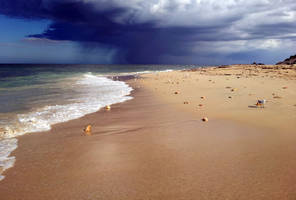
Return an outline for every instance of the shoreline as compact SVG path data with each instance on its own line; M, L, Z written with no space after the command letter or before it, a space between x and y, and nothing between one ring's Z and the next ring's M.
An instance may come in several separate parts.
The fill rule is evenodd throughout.
M296 174L292 171L296 164L294 157L296 150L295 146L296 138L295 134L282 134L270 127L265 127L263 123L256 127L252 121L248 124L243 117L241 122L233 120L233 116L226 118L220 117L208 108L213 108L216 103L210 94L193 93L199 88L195 85L192 93L193 82L189 80L192 75L184 76L187 72L173 72L140 75L139 79L124 80L134 89L131 95L133 99L125 102L113 105L111 111L102 110L87 115L81 118L54 125L50 131L38 133L31 133L19 137L19 147L11 154L17 157L15 166L4 172L5 179L0 182L0 193L6 200L15 199L149 199L249 199L293 199L296 195ZM81 136L83 127L88 124L93 124L93 136ZM209 76L205 76L205 80L199 80L198 85L216 81L213 85L218 85L220 80L214 80L215 76L211 76L212 81L208 81ZM207 107L197 108L201 95L207 96L202 102ZM200 120L203 115L211 116L206 124ZM165 84L169 78L174 84ZM189 105L184 105L182 101L189 101ZM175 96L176 88L180 93ZM233 107L226 107L225 112ZM239 94L236 98L242 98ZM273 108L269 106L265 110Z
M85 115L97 112L110 104L110 105L126 101L132 99L129 95L132 89L124 80L132 79L134 75L121 76L121 81L112 77L106 76L102 77L94 76L90 73L85 73L81 75L80 79L76 79L74 83L79 85L88 84L90 89L95 84L94 81L103 81L99 79L105 78L104 82L109 81L109 87L112 87L110 82L117 86L122 86L121 91L111 97L111 100L106 98L101 98L100 104L97 104L87 101L88 95L97 98L90 92L82 101L80 98L79 102L69 102L66 104L58 104L38 106L25 113L19 114L15 114L19 121L23 121L18 124L8 124L5 126L0 128L0 181L6 177L2 175L2 173L13 166L16 158L10 154L18 147L18 137L26 134L35 133L40 133L50 131L52 126L56 124L65 123L74 119L78 119L85 116ZM47 117L39 113L44 113L51 112L52 117ZM78 111L73 110L74 106ZM99 92L97 87L95 91ZM84 106L84 110L80 108Z

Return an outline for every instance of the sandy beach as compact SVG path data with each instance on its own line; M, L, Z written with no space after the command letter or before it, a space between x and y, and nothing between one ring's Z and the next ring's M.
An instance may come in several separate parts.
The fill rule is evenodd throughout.
M48 132L26 134L19 137L19 147L13 153L16 157L15 166L4 172L5 178L0 184L0 200L87 199L197 199L267 199L296 200L296 161L295 157L296 149L296 66L237 65L145 74L135 79L126 81L135 89L132 94L134 99L112 106L110 111L103 110L69 122L57 124ZM91 136L83 136L83 128L90 123L93 128ZM255 106L258 99L266 99L267 101L263 108ZM208 122L201 121L203 117L208 117Z
M220 119L226 119L238 122L248 123L253 126L264 127L274 129L283 132L294 132L296 125L292 125L296 123L296 103L295 99L296 95L296 68L286 65L273 66L263 65L234 65L232 66L225 66L206 68L201 68L192 70L176 71L154 75L151 74L143 76L150 81L143 81L144 85L165 101L175 105L179 108L200 117L206 116L211 118ZM258 109L255 105L259 99L266 99L265 109Z

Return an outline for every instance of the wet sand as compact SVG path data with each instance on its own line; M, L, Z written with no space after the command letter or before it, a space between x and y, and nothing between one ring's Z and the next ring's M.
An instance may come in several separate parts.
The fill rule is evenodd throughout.
M241 103L224 104L230 107L219 108L217 101L224 96L224 91L219 87L225 87L224 76L208 74L200 74L200 72L170 72L149 75L143 75L143 79L129 80L133 87L137 88L133 93L134 99L120 104L113 105L111 111L101 111L76 120L54 126L51 131L26 135L19 137L19 147L13 153L16 157L15 166L4 172L5 179L0 182L0 199L10 200L61 199L183 199L296 199L296 157L296 134L292 131L296 124L283 125L281 117L276 125L269 125L269 120L256 124L252 118L243 117L236 120L238 114L228 114L227 110L233 106L244 105L233 110L234 113L244 112L245 107L250 112L265 112L272 117L275 111L270 103L267 108L260 110L247 107L249 102L244 93L235 96ZM82 136L82 130L88 123L93 125L92 136ZM205 94L209 76L217 82L211 85L220 86ZM199 96L207 96L202 102L208 107L197 108L201 101ZM205 123L200 120L203 115L209 116L209 122ZM192 85L196 75L205 82L199 80L198 84ZM184 82L177 84L167 84L167 78L174 82ZM176 95L173 93L177 88L180 93ZM294 93L290 91L288 97L293 97ZM227 75L228 79L238 80L233 77ZM281 109L284 113L286 108L284 105ZM185 106L182 101L189 101ZM289 88L294 84L292 79ZM217 97L217 91L222 91ZM242 90L238 84L238 89ZM222 115L223 110L226 114ZM286 128L279 131L282 127Z

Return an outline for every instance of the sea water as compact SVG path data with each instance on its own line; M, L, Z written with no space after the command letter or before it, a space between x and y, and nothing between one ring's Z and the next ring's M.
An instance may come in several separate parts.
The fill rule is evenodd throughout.
M0 180L4 178L1 174L5 170L13 166L15 161L15 157L11 156L11 152L17 148L17 136L28 133L45 131L50 130L52 125L57 123L64 122L81 117L87 114L95 112L107 105L123 102L132 98L130 95L132 88L124 82L111 79L107 77L115 76L151 72L168 70L173 69L183 69L185 66L145 65L42 65L13 65L0 65Z

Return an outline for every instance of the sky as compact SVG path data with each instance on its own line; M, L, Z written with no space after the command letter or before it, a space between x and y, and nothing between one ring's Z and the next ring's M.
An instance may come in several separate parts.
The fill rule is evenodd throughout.
M0 63L52 63L142 64L186 64L215 65L260 62L268 64L273 64L290 56L296 54L296 0L290 0L13 0L0 0Z

